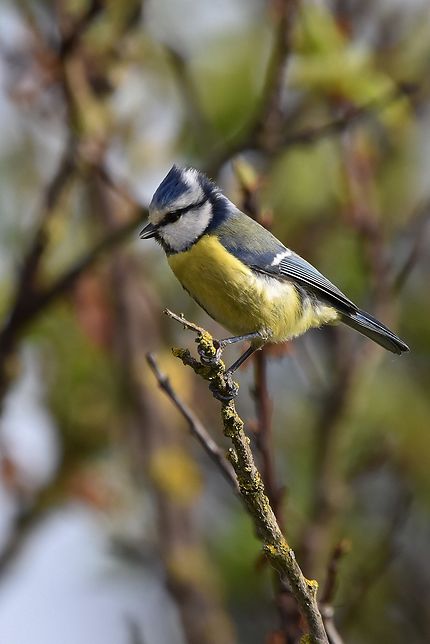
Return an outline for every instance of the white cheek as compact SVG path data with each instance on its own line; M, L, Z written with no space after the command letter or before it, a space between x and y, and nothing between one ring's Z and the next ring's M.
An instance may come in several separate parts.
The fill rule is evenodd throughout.
M186 213L176 222L166 225L161 228L159 233L162 238L173 250L178 252L186 248L200 237L207 227L211 220L212 212L211 204L208 202L199 208Z

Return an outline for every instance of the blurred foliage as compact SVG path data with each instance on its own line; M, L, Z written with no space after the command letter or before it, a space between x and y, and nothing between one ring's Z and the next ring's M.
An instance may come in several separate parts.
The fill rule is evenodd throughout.
M191 67L198 97L203 111L216 130L218 136L227 138L246 125L252 117L260 91L268 49L269 32L265 24L260 26L254 25L250 30L221 37L209 43L196 59L191 61Z
M120 412L120 398L115 373L116 368L111 356L93 342L83 331L70 307L62 306L56 308L38 324L33 337L44 348L45 375L49 393L48 400L51 409L57 421L67 452L64 457L75 459L85 454L89 456L98 452L109 444L109 435L117 423Z

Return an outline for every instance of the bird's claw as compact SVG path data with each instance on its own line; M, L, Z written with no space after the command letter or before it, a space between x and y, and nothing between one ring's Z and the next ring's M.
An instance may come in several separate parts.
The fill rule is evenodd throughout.
M234 399L238 395L239 389L238 384L234 382L230 373L227 372L224 374L225 386L224 390L220 390L219 386L218 386L213 382L210 383L209 388L215 398L221 402L228 402Z
M200 347L198 349L200 360L204 365L209 366L214 366L219 364L222 355L223 347L219 341L214 340L213 344L216 349L215 355L208 355L204 349Z

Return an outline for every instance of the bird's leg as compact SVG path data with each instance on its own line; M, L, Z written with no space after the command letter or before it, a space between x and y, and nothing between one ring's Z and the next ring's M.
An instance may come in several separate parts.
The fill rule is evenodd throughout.
M251 345L225 372L226 377L230 377L257 349L257 347Z
M226 386L226 392L222 394L212 382L209 387L215 398L223 402L227 402L235 397L238 392L238 388L237 384L233 382L232 375L259 347L259 344L254 344L249 347L229 368L225 370L224 375ZM220 361L223 350L227 345L245 341L251 341L260 340L262 346L267 338L264 332L259 331L246 334L227 338L219 340L214 339L213 343L216 349L216 355L210 358L204 355L199 351L201 363L209 364L215 364Z
M264 335L259 331L246 334L227 338L215 341L215 345L217 346L217 357L221 357L222 352L225 346L243 341L264 340ZM227 370L229 373L233 373L247 358L256 349L254 349L248 353L249 350L237 361Z
M212 382L209 387L215 397L222 402L227 402L237 396L238 392L238 385L232 380L232 375L245 361L249 357L257 350L257 347L250 346L224 373L224 375L226 386L226 393L221 394Z
M224 348L228 345L244 341L250 341L258 339L264 340L264 335L260 332L253 332L251 333L227 338L219 340L215 339L213 341L216 351L215 356L208 358L207 356L203 355L201 351L199 351L200 358L203 363L208 364L214 364L218 363L221 358Z
M250 341L258 339L264 339L263 334L259 331L246 334L227 338L216 341L216 342L220 348L225 348L223 347L229 344L232 344L243 341Z
M241 341L251 341L260 340L262 344L252 344L226 371L226 375L228 376L235 372L251 355L263 345L268 338L268 334L263 331L259 331L248 334L225 339L218 342L222 349L226 345Z

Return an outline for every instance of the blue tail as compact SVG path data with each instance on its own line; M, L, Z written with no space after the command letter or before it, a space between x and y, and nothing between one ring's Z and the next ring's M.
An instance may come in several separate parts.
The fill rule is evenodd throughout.
M398 354L409 351L409 347L394 333L380 322L365 311L359 310L355 312L342 314L342 322L361 333L389 351Z

